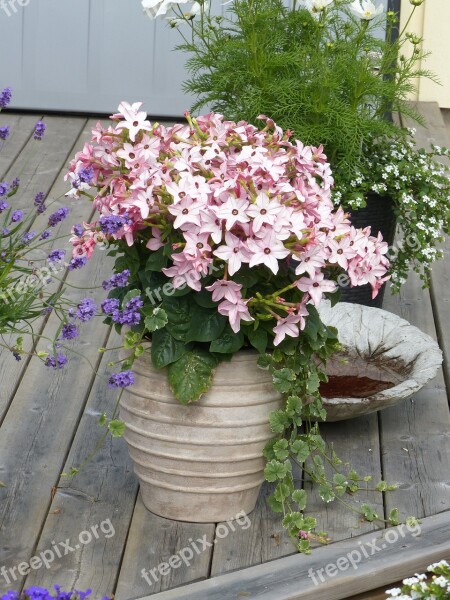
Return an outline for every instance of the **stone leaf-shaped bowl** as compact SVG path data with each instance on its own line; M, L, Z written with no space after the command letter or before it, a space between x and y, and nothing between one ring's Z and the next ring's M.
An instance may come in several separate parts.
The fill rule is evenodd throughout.
M341 381L341 388L337 397L324 397L324 407L327 412L327 421L338 421L370 413L393 405L413 395L435 376L442 362L442 353L437 344L432 338L396 315L380 309L342 302L332 307L329 302L324 302L319 311L321 318L325 324L336 327L343 350L331 358L326 369L327 375ZM350 389L349 381L356 377L359 382L368 377L378 387L387 388L370 395L361 393L361 397L356 397L358 388ZM332 396L333 392L331 387L327 395Z

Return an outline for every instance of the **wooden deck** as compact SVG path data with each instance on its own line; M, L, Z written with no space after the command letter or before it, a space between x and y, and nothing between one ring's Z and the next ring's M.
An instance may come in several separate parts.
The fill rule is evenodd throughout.
M326 506L316 498L310 511L319 517L319 528L328 532L333 543L308 557L295 555L279 519L267 505L268 488L264 486L248 528L217 524L194 524L169 521L149 513L143 505L123 440L108 441L89 466L73 479L60 478L60 474L79 464L99 439L98 416L111 405L111 394L104 377L96 377L86 361L73 355L68 368L51 374L35 359L18 362L3 351L0 358L0 478L7 486L0 489L0 593L33 585L52 586L55 582L67 589L93 588L93 599L114 593L117 600L126 600L156 594L155 598L294 600L298 598L344 599L391 583L439 558L450 558L450 418L447 392L450 388L450 245L446 246L446 258L434 267L432 290L424 292L413 276L398 297L385 298L385 308L400 315L438 340L445 354L444 368L428 386L410 400L379 413L349 421L324 425L323 431L341 458L348 460L357 471L400 484L396 492L366 496L383 515L398 506L401 519L411 515L424 519L422 536L397 539L396 543L384 544L383 551L349 571L337 573L315 586L307 570L315 571L380 536L379 525L360 521L358 517L335 502ZM28 208L40 190L56 201L54 207L66 205L63 195L67 188L62 178L67 162L89 137L94 121L78 117L43 116L48 127L46 140L37 146L31 135L37 116L2 114L0 123L12 126L12 137L0 152L0 180L21 177L22 187L14 201L18 208ZM108 372L106 363L115 357L98 355L97 348L117 341L99 321L84 328L82 343L75 346L103 376ZM83 271L67 274L68 285L98 287L106 276L109 259L100 252ZM442 146L450 143L438 106L430 104L421 106L429 121L429 131L419 131L422 140L431 139ZM157 570L160 565L198 540L204 540L206 548L176 568ZM72 201L70 223L89 220L89 205ZM51 562L26 574L26 562L42 553ZM41 322L41 331L51 338L57 322L51 317ZM157 574L147 582L142 576L142 568ZM75 287L70 291L75 299L87 295ZM102 288L89 290L93 298L102 298ZM60 235L67 234L67 224L61 224ZM361 496L354 503L366 500Z

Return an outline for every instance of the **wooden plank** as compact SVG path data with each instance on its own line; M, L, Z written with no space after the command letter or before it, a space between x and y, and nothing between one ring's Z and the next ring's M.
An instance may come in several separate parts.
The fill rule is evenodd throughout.
M437 377L412 398L380 413L383 470L385 479L399 482L399 489L386 495L387 508L399 507L402 517L410 515L421 517L431 515L450 508L450 487L448 466L450 462L450 419L443 373L439 372ZM439 341L447 357L449 340L445 325L447 315L448 289L444 284L448 264L445 259L434 265L432 294L436 300L433 313L429 292L423 289L417 276L412 274L398 296L386 295L382 307L398 314L436 339L437 335L435 324L440 332ZM403 125L416 127L417 146L428 147L430 142L443 145L447 136L445 125L435 103L419 103L414 106L427 120L427 130L405 121ZM440 285L438 295L436 286Z
M49 124L48 138L40 142L29 140L19 157L12 165L8 172L7 179L11 180L16 176L20 174L22 189L14 198L15 206L22 208L28 212L33 203L34 196L39 190L49 195L49 201L61 197L68 188L62 177L53 185L58 174L65 164L68 155L72 155L74 145L80 144L89 137L92 121L79 138L80 132L86 123L86 119L74 118L73 122L67 118L51 117ZM2 349L0 353L0 380L2 384L0 392L0 424L4 416L29 361L25 359L18 363L9 352ZM70 218L78 220L86 219L90 211L90 207L85 203L77 201L72 201ZM53 238L68 234L69 229L66 222L54 228ZM31 339L26 335L25 342L25 349L29 351L32 346ZM52 207L57 208L68 203L58 199ZM42 215L41 222L47 219L49 215ZM36 331L40 332L40 325L36 322ZM33 124L37 118L33 117Z
M50 505L52 488L57 482L94 378L85 359L89 360L95 365L99 358L97 348L105 343L108 332L99 318L86 326L77 347L84 356L72 355L66 369L49 373L36 358L32 360L23 378L1 428L0 443L0 479L8 485L0 490L0 537L2 541L0 548L0 565L13 566L33 556L35 546ZM109 267L104 255L98 253L82 271L70 273L68 281L73 284L82 287L100 286ZM72 300L76 301L87 295L97 299L102 299L105 293L101 290L87 293L73 288L70 293ZM52 339L58 322L53 314L46 326L45 335ZM8 587L4 581L0 581L0 590ZM19 585L24 577L19 577L15 583Z
M127 600L131 597L153 594L208 577L214 538L214 524L202 524L172 521L150 513L143 504L139 495L136 506L115 595L116 600ZM175 568L168 568L165 564L171 560ZM146 570L143 578L143 569Z
M310 555L296 555L217 577L202 582L154 595L151 600L235 600L239 599L278 600L338 600L395 582L417 571L422 570L430 563L450 557L450 512L443 513L424 519L419 528L396 527L346 540L318 549Z
M411 399L402 402L395 406L380 412L380 421L383 471L385 479L391 483L397 482L400 486L397 490L386 494L386 505L388 510L394 507L399 508L401 518L412 515L420 518L438 513L450 508L449 466L450 462L450 420L446 390L442 373L440 371L436 377ZM398 314L436 339L432 310L428 291L422 290L418 276L412 275L403 287L399 296L391 296L387 293L385 297L384 308Z
M34 554L38 555L47 549L51 549L53 541L60 542L70 539L74 551L60 558L56 556L49 569L42 568L31 572L25 583L25 587L36 586L51 588L56 580L63 589L93 589L93 597L112 596L117 579L122 556L137 495L138 483L133 473L125 442L108 438L102 447L74 479L64 478L60 480ZM111 370L105 363L118 360L117 351L105 353L98 370L100 375L96 379L64 468L65 473L73 466L79 466L94 450L103 432L97 423L102 412L111 414L117 395L108 386L105 374ZM108 340L108 347L117 347L120 343L120 337L114 333ZM98 536L89 535L97 525ZM89 336L84 336L84 341L89 340ZM88 373L85 364L83 373Z
M10 126L10 134L7 140L1 143L0 148L0 180L3 180L11 165L17 158L32 135L36 122L41 118L40 115L26 115L7 113L2 112L0 115L0 126Z
M297 552L281 523L282 519L279 513L274 513L268 503L268 496L273 492L273 486L266 483L262 487L255 510L248 515L248 522L244 523L245 529L237 524L234 531L222 539L215 537L215 544L211 569L211 577L239 569L241 569L276 559ZM220 523L218 527L227 529L227 523ZM301 487L301 472L297 477Z

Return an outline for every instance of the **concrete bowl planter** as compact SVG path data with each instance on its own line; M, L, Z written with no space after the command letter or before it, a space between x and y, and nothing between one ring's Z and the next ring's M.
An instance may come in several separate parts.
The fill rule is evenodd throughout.
M322 390L328 421L336 421L355 417L389 407L413 395L435 376L442 362L442 353L437 344L432 338L396 315L386 311L356 304L339 303L333 308L326 302L319 310L322 320L327 324L338 328L340 341L345 349L330 361L326 369L331 383Z
M156 370L152 365L149 353L144 353L133 365L137 383L123 393L121 404L121 417L126 423L125 436L134 465L134 469L140 481L143 502L150 511L170 519L193 522L219 522L233 519L242 511L249 513L254 509L264 477L265 460L262 453L265 445L273 437L268 420L269 413L281 407L283 401L273 387L271 375L257 367L258 353L251 351L244 351L236 354L230 362L223 362L217 367L211 389L198 402L183 406L174 398L168 384L166 369Z

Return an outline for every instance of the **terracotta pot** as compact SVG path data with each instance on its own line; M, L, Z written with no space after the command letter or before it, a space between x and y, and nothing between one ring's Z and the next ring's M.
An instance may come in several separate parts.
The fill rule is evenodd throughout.
M264 446L273 436L268 423L269 413L281 407L282 401L273 388L270 374L257 367L257 352L245 351L236 354L230 362L220 363L216 370L212 387L198 402L183 406L173 396L168 385L166 369L154 370L148 351L133 364L137 383L124 392L121 403L121 418L127 423L125 436L141 487L143 502L150 511L167 518L192 522L218 522L233 519L241 511L248 513L254 509L264 477L265 460L262 454Z

